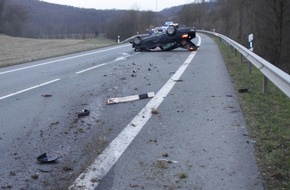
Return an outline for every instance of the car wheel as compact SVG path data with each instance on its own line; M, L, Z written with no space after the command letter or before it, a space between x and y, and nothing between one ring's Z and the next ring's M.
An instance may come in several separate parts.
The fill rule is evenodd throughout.
M140 36L136 36L138 37L135 37L133 41L135 45L140 45L142 41L142 40Z
M172 25L168 26L168 27L166 32L168 36L174 36L175 35L177 30L175 26Z

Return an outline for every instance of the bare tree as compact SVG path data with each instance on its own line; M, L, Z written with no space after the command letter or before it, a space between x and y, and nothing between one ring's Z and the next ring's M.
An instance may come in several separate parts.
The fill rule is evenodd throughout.
M20 36L22 32L22 25L26 19L26 11L20 6L11 4L10 5L8 1L5 1L2 5L1 24L1 32L2 32L8 35L15 36Z
M288 28L289 30L290 16L290 0L259 0L255 2L256 24L255 23L257 34L259 37L258 46L259 44L259 53L267 52L264 57L277 66L281 66L281 62L288 53L289 47L287 43L289 40L289 33ZM287 67L288 73L290 70L289 65Z
M5 0L0 0L0 33L2 33L3 25L3 14L4 10Z

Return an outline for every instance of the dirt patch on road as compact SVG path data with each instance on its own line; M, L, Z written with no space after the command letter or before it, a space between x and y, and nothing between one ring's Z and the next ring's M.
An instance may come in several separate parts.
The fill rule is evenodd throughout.
M97 39L99 38L93 39L84 40L62 39L61 40L55 39L39 39L19 38L11 37L4 35L0 35L0 67L8 66L21 63L42 59L57 56L89 50L111 45L116 43L112 40L104 39Z

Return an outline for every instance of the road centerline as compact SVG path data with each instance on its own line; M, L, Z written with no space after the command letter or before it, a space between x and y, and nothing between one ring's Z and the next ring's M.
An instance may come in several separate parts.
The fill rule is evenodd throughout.
M99 65L88 68L77 72L74 74L81 74L88 71L104 66L105 66L112 63L125 60L129 57L132 56L126 53L121 53L124 55L119 57L118 57L112 61L111 62L103 63Z
M197 52L192 52L182 65L178 69L159 91L133 119L123 130L108 146L96 159L86 170L85 172L81 174L69 188L69 190L78 190L82 189L91 190L95 189L99 184L102 179L109 171L125 151L141 130L150 118L152 114L150 109L154 108L157 109L162 102L169 93L180 78L191 62L195 56Z
M0 97L0 101L1 100L17 95L28 91L31 90L47 85L58 81L62 79L55 79L50 81L37 85L36 85L32 87L21 90L14 93L13 93Z
M50 61L38 64L25 67L17 68L19 69L14 69L6 71L0 72L0 75L2 75L23 70L29 69L42 66L58 62L69 60L90 55L104 52L120 48L127 46L129 45L121 45L123 46L119 46L115 47L102 50L92 52L79 55L69 57L55 60L54 61Z

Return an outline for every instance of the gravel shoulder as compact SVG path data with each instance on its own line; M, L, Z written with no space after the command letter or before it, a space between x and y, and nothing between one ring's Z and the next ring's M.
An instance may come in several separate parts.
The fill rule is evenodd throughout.
M70 39L40 39L20 38L12 37L4 35L0 35L0 67L3 67L22 63L41 59L73 53L94 49L115 44L113 40L104 39L100 39L96 38L97 39L78 40Z

